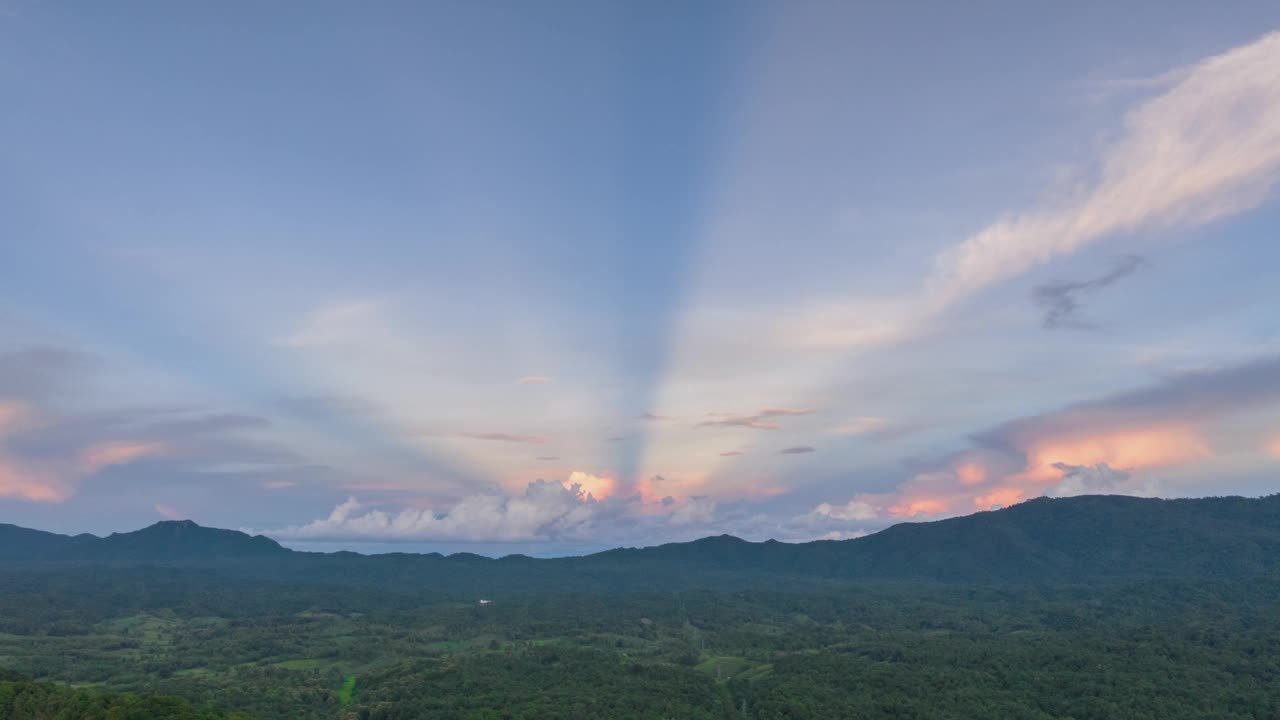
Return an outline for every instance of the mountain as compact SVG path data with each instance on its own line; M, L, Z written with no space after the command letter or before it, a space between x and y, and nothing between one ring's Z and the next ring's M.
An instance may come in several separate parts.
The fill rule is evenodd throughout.
M1167 500L1114 496L1088 496L1065 499L1038 498L1001 510L933 522L903 523L860 539L802 543L750 542L726 535L645 548L623 548L581 557L538 559L516 555L494 560L475 555L314 553L292 551L265 537L199 526L189 521L159 523L138 531L101 538L85 535L71 537L0 524L0 566L43 564L167 565L210 568L243 576L393 587L426 587L461 593L481 592L674 589L697 587L788 587L797 583L886 579L964 582L1075 581L1161 577L1238 577L1280 572L1280 495L1252 499L1239 497Z
M252 536L236 531L201 527L190 520L159 522L141 530L125 533L115 533L105 538L84 534L72 537L9 525L0 525L0 562L34 563L47 562L151 564L156 563L177 563L257 559L286 556L292 552L265 536Z

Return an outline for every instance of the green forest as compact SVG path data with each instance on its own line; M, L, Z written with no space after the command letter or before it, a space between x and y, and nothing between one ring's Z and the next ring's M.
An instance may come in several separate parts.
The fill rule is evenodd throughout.
M921 582L827 582L821 589L510 594L488 604L444 593L237 579L188 568L136 568L14 570L0 574L0 666L11 672L0 687L0 718L331 718L335 719L662 718L1023 718L1033 719L1172 718L1280 718L1280 578L992 585Z

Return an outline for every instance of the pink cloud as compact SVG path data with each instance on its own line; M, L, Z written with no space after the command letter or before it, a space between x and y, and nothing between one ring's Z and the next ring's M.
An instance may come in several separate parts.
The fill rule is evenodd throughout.
M553 381L551 378L542 376L527 376L519 379L517 383L526 385L537 384L547 384Z
M162 516L171 520L179 520L186 519L187 515L167 505L158 503L154 505L155 511Z

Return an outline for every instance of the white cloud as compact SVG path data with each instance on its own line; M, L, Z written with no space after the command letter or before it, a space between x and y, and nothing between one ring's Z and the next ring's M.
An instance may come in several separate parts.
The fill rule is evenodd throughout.
M852 520L856 521L873 520L878 517L878 513L874 507L868 503L856 500L851 500L844 505L836 506L827 503L823 503L817 506L811 514L843 521Z
M769 334L802 346L836 346L867 349L892 345L916 336L943 310L978 291L1108 238L1150 227L1193 226L1262 205L1280 176L1280 33L1271 33L1255 41L1166 74L1157 95L1147 97L1124 116L1121 132L1094 159L1085 180L1052 194L1054 200L1008 214L936 256L922 294L893 298L867 298L826 303L788 313Z
M713 521L716 513L717 504L712 498L704 496L691 497L690 499L671 513L669 520L672 525L704 525Z
M1128 472L1111 468L1105 463L1089 466L1056 463L1052 466L1063 473L1062 480L1045 494L1054 497L1068 497L1092 494L1120 494L1147 497L1153 497L1159 494L1159 483L1154 480L1137 480Z
M1254 42L1207 59L1177 74L1180 79L1164 92L1140 104L1126 116L1120 138L1109 145L1098 160L1095 177L1072 193L1067 201L1004 217L939 256L929 288L932 309L1117 233L1128 232L1150 225L1193 225L1258 206L1265 198L1280 173L1280 33L1272 33Z
M299 526L293 526L264 533L283 540L373 540L382 541L415 540L522 541L584 536L589 534L594 523L624 513L631 499L599 501L585 493L580 486L538 480L529 484L522 496L507 496L497 493L483 493L464 497L445 513L430 509L406 509L393 513L371 508L352 498L337 506L328 517Z

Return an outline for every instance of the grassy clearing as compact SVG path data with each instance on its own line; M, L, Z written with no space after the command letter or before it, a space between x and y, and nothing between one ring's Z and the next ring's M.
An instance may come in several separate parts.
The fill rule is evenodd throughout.
M721 681L726 681L734 677L747 672L755 668L757 664L744 658L732 656L713 656L696 665L696 670L717 678Z
M338 698L341 705L349 705L352 701L356 683L356 676L353 674L345 676L343 683L338 692Z

